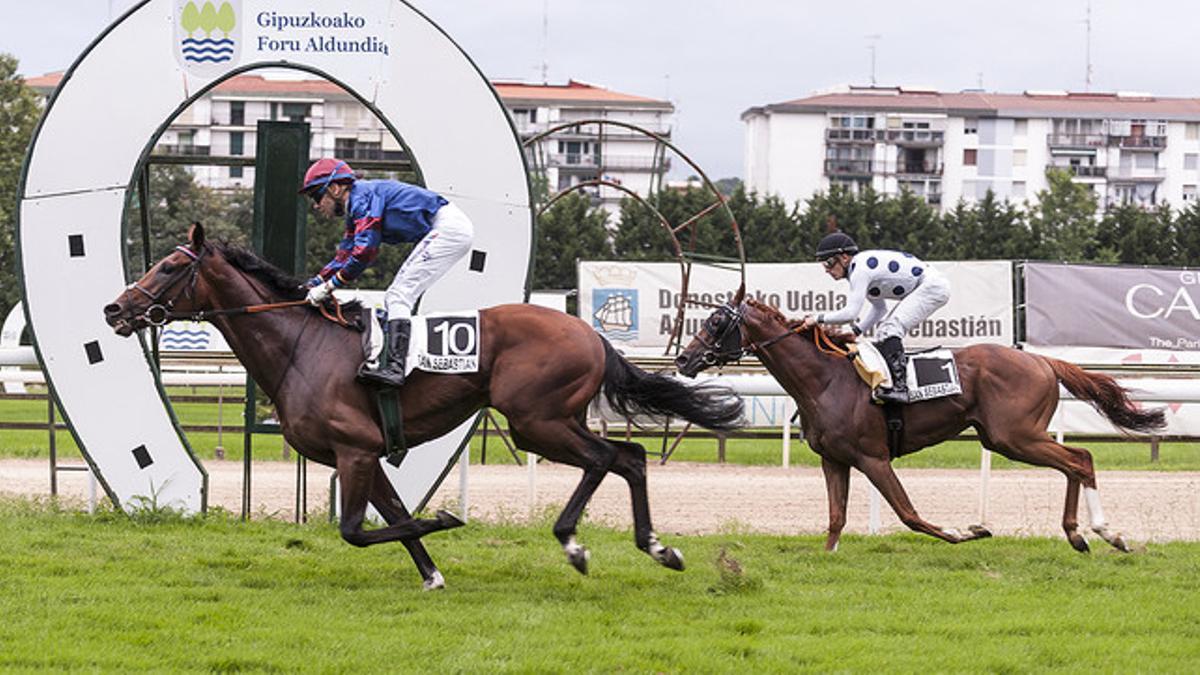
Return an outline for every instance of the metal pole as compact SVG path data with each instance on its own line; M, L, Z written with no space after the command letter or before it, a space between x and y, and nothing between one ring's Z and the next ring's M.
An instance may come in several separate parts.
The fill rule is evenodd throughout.
M56 423L55 402L54 397L48 386L47 388L48 410L48 429L50 469L51 496L57 496L57 463L56 434L55 427Z
M988 517L989 484L991 464L991 452L987 449L981 446L980 481L979 506L979 521L981 525L986 524Z
M870 534L878 534L881 528L880 509L881 495L872 483L868 485L869 495L869 523L868 528Z
M782 436L782 468L786 469L790 468L791 436L792 400L789 396L785 401L783 408L784 418Z
M247 430L244 434L243 477L242 504L241 518L245 521L249 517L251 493L251 463L252 441L252 434Z
M528 494L529 514L532 518L535 512L537 491L536 486L536 470L537 458L532 452L527 452L526 457L528 484Z
M460 454L459 463L460 485L460 500L459 504L460 512L459 517L465 522L469 521L468 481L469 451L469 446Z
M215 458L222 461L225 457L225 450L223 446L223 385L219 385L218 392L218 442L214 450Z

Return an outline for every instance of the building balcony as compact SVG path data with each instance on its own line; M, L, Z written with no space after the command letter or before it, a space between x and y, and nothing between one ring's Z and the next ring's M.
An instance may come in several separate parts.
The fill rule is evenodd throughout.
M910 145L921 146L942 145L944 141L944 131L927 129L887 129L887 142L899 145Z
M1138 135L1136 136L1125 136L1113 137L1114 144L1123 149L1142 150L1146 150L1155 151L1164 149L1167 144L1167 138L1164 136L1152 136Z
M943 172L943 164L936 162L917 162L908 161L896 163L894 173L902 175L925 175L940 176Z
M1049 148L1088 149L1102 147L1107 145L1107 137L1103 134L1084 134L1062 133L1052 133L1047 136L1047 140Z
M886 132L882 129L854 128L827 128L825 134L826 140L837 143L865 143L886 142Z
M1078 178L1091 178L1104 179L1107 175L1108 167L1104 166L1084 165L1051 165L1046 167L1046 172L1048 173L1053 170L1065 171Z
M209 156L211 153L211 146L188 144L157 144L154 149L153 154L158 155L181 156Z
M570 123L571 119L552 122L531 122L523 120L512 120L519 136L524 139L543 133L555 127ZM588 124L562 130L553 135L554 139L575 140L594 140L602 137L597 124ZM642 138L650 139L646 135L630 129L614 125L604 125L603 138L619 139L624 140ZM648 132L670 140L671 134L670 128L662 125L647 125L628 122L636 125Z
M875 163L873 160L857 159L826 159L824 167L827 175L851 176L854 175L872 175Z
M1107 176L1110 182L1132 183L1147 182L1160 182L1166 179L1166 168L1141 169L1135 168L1122 167L1109 172Z
M338 159L349 161L359 160L368 161L407 161L408 155L402 150L385 150L380 148L360 147L346 147L335 148L335 154Z
M548 153L545 157L547 167L562 169L571 169L631 171L667 171L670 167L669 158L649 156L625 155L602 155L575 153Z

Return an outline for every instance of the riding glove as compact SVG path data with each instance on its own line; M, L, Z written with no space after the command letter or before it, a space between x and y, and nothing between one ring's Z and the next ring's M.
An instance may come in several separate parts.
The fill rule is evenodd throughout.
M331 294L334 287L332 280L326 280L310 288L306 298L309 303L315 306L320 306Z

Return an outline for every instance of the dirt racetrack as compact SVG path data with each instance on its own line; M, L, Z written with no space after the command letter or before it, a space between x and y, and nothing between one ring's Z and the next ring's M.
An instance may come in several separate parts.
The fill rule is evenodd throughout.
M709 533L734 530L781 534L820 533L826 528L827 508L822 472L818 469L676 463L649 467L650 503L658 533ZM1098 475L1100 492L1110 524L1132 541L1200 540L1200 472L1120 472L1108 471ZM533 505L527 468L508 465L469 466L468 506L470 518L521 520L532 514L558 513L576 484L580 473L572 468L544 463L537 465ZM1066 481L1055 471L1037 469L993 471L988 488L986 523L997 536L1061 536L1060 520ZM980 521L980 478L978 470L909 469L898 473L921 516L938 525L960 528ZM295 464L283 462L256 462L253 469L252 512L259 517L293 518L295 507ZM49 472L46 460L0 460L0 494L49 495ZM628 491L623 481L611 474L599 488L588 510L589 519L622 528L631 527ZM207 462L210 479L210 504L240 512L242 468L238 461ZM868 486L864 477L855 472L852 476L847 533L868 532ZM308 464L308 508L311 514L327 510L330 469ZM88 492L86 473L59 472L60 494L69 499L86 500ZM459 473L453 470L430 503L459 512ZM905 529L885 503L879 513L883 533ZM1086 522L1086 510L1081 506L1081 522Z

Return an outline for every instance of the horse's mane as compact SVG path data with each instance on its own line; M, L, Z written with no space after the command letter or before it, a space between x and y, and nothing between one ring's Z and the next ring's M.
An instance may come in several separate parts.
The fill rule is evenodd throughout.
M305 281L289 274L270 263L248 248L224 241L212 242L212 246L233 266L257 279L279 294L284 300L298 300L306 298ZM357 300L343 305L344 310L355 309L361 305Z
M800 325L801 320L789 320L778 309L747 297L745 303L764 314L771 320L785 329L794 329ZM838 347L845 348L851 343L855 342L856 338L852 331L825 327L821 329ZM813 328L798 332L803 335L811 335Z

